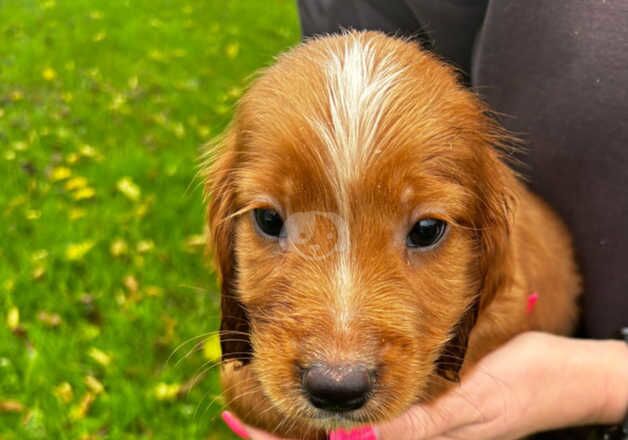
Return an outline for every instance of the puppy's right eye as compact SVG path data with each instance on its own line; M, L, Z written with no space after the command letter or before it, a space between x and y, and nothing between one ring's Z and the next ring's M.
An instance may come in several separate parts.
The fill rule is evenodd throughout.
M253 215L258 231L267 236L273 238L278 238L282 234L284 227L284 221L278 212L271 208L259 208L254 210Z

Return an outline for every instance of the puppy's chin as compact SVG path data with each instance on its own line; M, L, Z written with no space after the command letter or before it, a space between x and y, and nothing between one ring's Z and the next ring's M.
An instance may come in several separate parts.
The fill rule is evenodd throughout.
M251 365L244 365L238 361L229 361L222 366L221 379L226 406L231 410L246 424L282 437L310 440L326 439L329 429L310 418L296 417L289 414L284 414L266 395L261 384L253 372Z
M430 400L444 392L451 387L451 383L434 374L427 377L427 384L415 392L403 397L391 390L386 401L378 400L377 395L363 408L342 413L326 411L315 408L308 403L304 397L280 396L281 390L267 392L264 385L256 375L254 365L244 365L237 361L229 361L222 368L222 384L226 405L242 420L247 424L286 438L313 439L325 439L330 431L341 428L348 429L381 423L400 415L414 403ZM407 397L411 394L419 397L413 398Z

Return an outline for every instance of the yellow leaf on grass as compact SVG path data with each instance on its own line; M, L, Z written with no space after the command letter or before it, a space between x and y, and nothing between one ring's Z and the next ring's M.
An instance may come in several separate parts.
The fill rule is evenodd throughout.
M181 388L181 385L176 383L172 384L162 383L157 384L154 391L155 397L159 400L172 400L176 398Z
M78 261L83 259L88 252L92 249L94 245L94 241L83 241L85 242L75 243L69 244L66 249L65 256L67 260L72 261Z
M91 358L99 364L105 367L107 367L111 362L111 356L106 353L98 348L93 347L89 350L88 354Z
M163 291L162 287L156 286L147 286L144 290L147 296L152 297L158 297L162 295Z
M70 412L70 418L73 420L79 420L84 418L94 402L95 398L94 394L88 391L83 397L78 405L74 406Z
M69 210L68 215L69 219L72 220L76 220L81 218L85 216L86 212L84 209L77 208L73 208Z
M80 147L79 151L80 155L87 158L93 158L98 156L98 152L95 148L88 144L84 144Z
M45 275L46 269L43 265L37 265L33 270L31 274L33 279L35 280L39 280L40 279Z
M56 71L50 67L46 67L42 72L42 78L47 81L51 81L55 79L56 77Z
M41 322L46 326L51 327L57 327L61 324L62 320L61 316L58 314L45 311L40 311L37 316L37 319Z
M77 176L70 179L66 182L64 186L66 190L71 191L78 190L84 188L88 185L88 182L86 178L81 176Z
M220 338L218 334L214 334L206 339L203 346L203 354L206 359L212 361L218 361L221 357L221 353Z
M33 209L28 209L25 211L25 215L26 219L31 220L36 220L40 218L41 216L41 211Z
M185 243L185 244L188 249L199 248L205 246L207 242L207 236L204 234L195 234L186 238Z
M55 396L65 403L69 403L73 398L73 390L71 384L64 382L55 387L54 392Z
M125 196L132 201L137 201L141 196L141 190L139 186L135 183L133 181L130 177L124 177L119 179L116 185L117 189Z
M72 197L76 200L84 200L93 198L95 195L95 191L93 188L89 187L85 187L78 190L73 193Z
M105 31L101 31L94 35L93 40L95 42L99 42L105 39L107 35Z
M104 391L104 387L102 383L92 375L89 375L85 377L85 383L88 388L96 395L100 394Z
M59 181L64 180L70 177L72 173L70 169L66 167L61 166L59 167L55 167L52 171L50 176L53 181Z
M110 252L112 256L117 257L128 254L128 245L126 241L118 238L118 239L114 240L111 245L110 248Z
M20 315L19 310L18 308L14 306L9 309L6 320L7 326L11 331L15 330L19 327L20 319Z
M40 249L33 252L31 256L32 261L37 262L35 261L40 261L45 259L49 256L48 251L44 249Z
M138 292L139 284L136 278L132 275L128 275L123 279L123 283L126 288L127 288L129 292L134 293Z
M151 240L142 240L137 243L137 244L136 248L139 253L145 253L149 252L153 250L155 246L154 242Z
M65 159L67 163L71 165L76 164L79 160L79 156L78 154L73 152L68 154Z
M235 42L228 44L225 49L225 53L228 58L232 59L236 58L239 52L239 43Z
M24 407L20 402L13 400L7 400L5 401L0 401L0 412L5 412L18 413L23 411Z
M22 91L18 90L15 90L10 93L10 98L13 102L17 102L22 100L23 98L24 100L24 95Z

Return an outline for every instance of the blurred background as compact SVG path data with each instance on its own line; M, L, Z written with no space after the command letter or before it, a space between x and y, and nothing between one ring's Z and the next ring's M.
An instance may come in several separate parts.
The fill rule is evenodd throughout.
M214 275L204 251L202 184L197 175L201 146L222 131L252 72L272 61L273 56L299 40L296 6L292 0L0 0L0 439L94 439L103 438L216 439L231 438L218 419L222 405L215 362L219 357L218 338L210 332L218 327L219 297Z

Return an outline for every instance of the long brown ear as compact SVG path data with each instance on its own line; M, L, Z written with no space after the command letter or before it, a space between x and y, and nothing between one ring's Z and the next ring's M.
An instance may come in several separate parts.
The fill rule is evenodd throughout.
M252 352L249 321L245 307L238 298L237 291L237 262L235 256L235 236L234 229L236 208L235 203L234 170L237 164L235 130L229 130L216 150L214 160L208 171L206 190L209 196L208 211L208 221L210 236L210 246L213 252L214 263L219 273L219 280L221 287L221 317L220 336L223 361L234 359L240 360L244 364L250 360Z
M476 220L474 226L480 254L478 271L482 280L474 300L455 327L452 337L443 350L436 364L438 374L448 380L458 382L460 370L464 361L470 334L476 322L479 313L489 305L500 290L505 288L509 281L508 268L511 267L510 232L516 200L515 193L517 184L515 174L501 159L497 150L488 147L478 158L476 193L480 204L477 209Z

